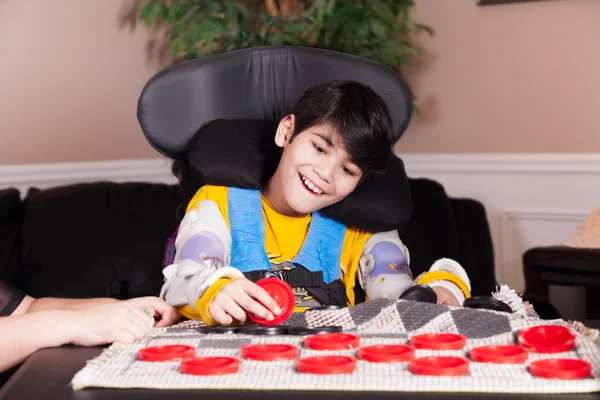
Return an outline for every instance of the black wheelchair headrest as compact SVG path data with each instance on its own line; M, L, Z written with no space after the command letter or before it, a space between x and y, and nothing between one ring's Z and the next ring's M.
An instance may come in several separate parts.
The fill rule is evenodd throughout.
M145 86L138 102L138 120L147 139L154 148L166 156L177 159L186 159L193 138L204 125L216 119L257 119L277 121L287 113L305 91L311 86L336 79L356 81L369 86L381 96L389 107L394 129L391 133L393 142L397 141L406 129L412 114L412 95L406 83L398 72L378 62L352 55L328 50L295 46L268 46L234 51L206 57L178 64L159 72Z

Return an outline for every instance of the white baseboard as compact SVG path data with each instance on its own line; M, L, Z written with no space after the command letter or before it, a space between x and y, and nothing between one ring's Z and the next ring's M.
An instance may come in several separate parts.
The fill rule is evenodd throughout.
M408 175L413 178L420 177L428 178L441 182L450 196L472 198L482 202L487 210L494 244L497 280L517 290L523 290L524 286L521 259L523 253L530 247L561 244L577 231L576 223L585 219L592 208L600 206L600 154L418 154L400 155L406 165ZM29 187L42 188L102 180L121 182L126 181L151 182L173 184L177 183L170 170L171 161L163 158L154 159L72 163L0 166L0 188L17 187L23 195Z
M130 182L144 182L176 184L177 180L171 173L171 160L164 158L155 158L155 159L121 160L90 162L81 162L0 166L0 188L15 187L24 195L30 187L35 187L40 189L77 183L99 181Z

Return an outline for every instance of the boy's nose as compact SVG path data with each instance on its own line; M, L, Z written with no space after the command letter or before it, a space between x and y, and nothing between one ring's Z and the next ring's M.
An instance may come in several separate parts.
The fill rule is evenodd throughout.
M316 169L315 167L315 172L320 179L321 179L328 184L332 181L335 164L334 162L322 162Z

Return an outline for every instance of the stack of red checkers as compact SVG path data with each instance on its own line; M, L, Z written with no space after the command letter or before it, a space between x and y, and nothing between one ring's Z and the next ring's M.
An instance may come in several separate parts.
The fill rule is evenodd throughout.
M356 360L354 357L344 356L316 356L312 357L306 357L298 360L297 365L298 372L317 374L341 374L352 373L356 368Z
M307 347L316 350L351 350L359 347L360 342L360 338L358 335L346 333L333 333L329 334L319 334L306 337L304 342Z
M195 357L196 351L195 347L184 345L167 345L163 346L154 346L143 348L138 351L138 356L140 360L145 361L158 362Z
M180 368L181 372L186 374L207 376L205 375L224 375L238 372L240 366L240 362L237 358L221 356L216 356L214 357L201 357L186 359L182 361Z
M566 327L551 325L539 326L526 329L519 332L518 337L519 343L523 346L534 350L539 353L557 353L567 351L571 349L575 346L575 335Z
M357 353L360 358L370 362L384 363L389 362L403 362L412 360L415 356L415 350L412 346L404 345L371 345L373 346L360 347L357 351Z
M469 360L462 357L443 357L428 357L413 359L409 364L409 370L416 374L438 376L455 376L464 375L469 372Z
M557 379L579 379L588 377L591 372L591 366L589 362L577 359L547 359L533 362L529 368L531 374L539 377Z
M241 356L246 359L264 361L289 360L297 358L299 354L299 349L295 346L287 344L256 344L254 345L246 345L241 348Z
M281 313L278 315L274 315L274 319L270 321L259 317L251 313L248 313L249 318L261 325L272 325L270 326L278 325L286 321L292 313L295 305L295 297L291 288L285 281L275 278L265 278L256 282L256 284L262 287L275 301L281 309Z
M452 333L440 333L436 334L426 334L416 335L411 338L411 343L415 348L419 349L442 350L461 350L466 344L466 336Z
M473 361L482 362L502 364L516 364L525 362L528 358L529 352L526 348L514 345L498 345L494 346L486 346L474 348L470 351L470 356Z

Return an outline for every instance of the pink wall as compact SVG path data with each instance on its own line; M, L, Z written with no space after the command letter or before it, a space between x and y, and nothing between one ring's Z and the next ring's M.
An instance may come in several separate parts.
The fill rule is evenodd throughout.
M417 0L416 18L437 30L435 37L420 36L418 40L425 53L421 60L405 73L419 97L423 114L416 118L397 148L402 152L600 152L600 140L595 138L600 122L600 54L597 50L600 39L600 0L560 0L478 8L475 0ZM143 138L136 119L136 101L145 82L169 62L147 54L149 32L140 24L134 29L122 21L133 0L1 0L0 5L0 164L16 164L146 158L159 156Z
M417 37L425 55L405 74L417 94L423 114L415 118L397 148L400 152L465 153L530 153L579 153L600 152L600 0L557 0L481 7L476 5L476 0L417 0L415 19L431 26L437 33L432 39L426 35Z
M136 102L145 83L162 65L157 61L148 59L146 49L149 32L140 25L134 30L123 21L133 0L3 0L0 5L0 164L44 163L157 157L158 153L147 144L136 120Z

